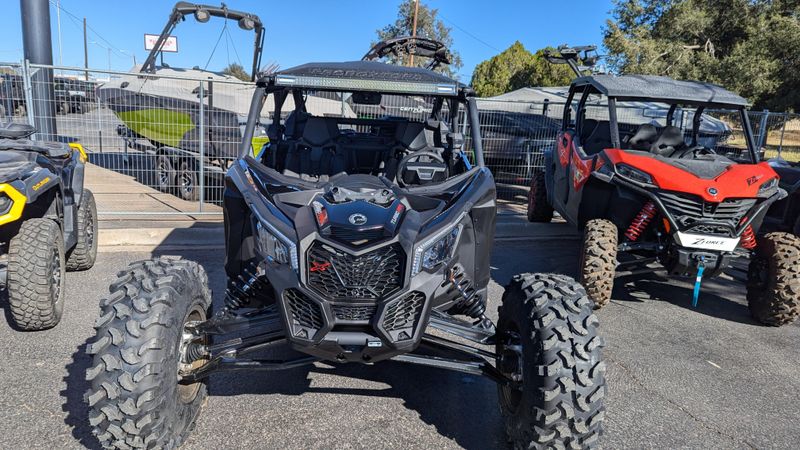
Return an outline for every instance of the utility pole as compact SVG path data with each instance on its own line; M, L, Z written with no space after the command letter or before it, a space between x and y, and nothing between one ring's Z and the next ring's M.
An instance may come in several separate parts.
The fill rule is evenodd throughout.
M415 2L415 6L413 18L412 35L412 37L416 37L417 31L417 23L419 4L419 0L414 0ZM414 55L413 52L410 56L410 60L409 65L413 67L414 65Z
M83 21L83 29L84 51L84 58L85 62L84 64L85 70L85 81L89 81L88 64L88 49L87 32L87 28L86 19L84 16ZM25 0L20 0L23 1Z
M59 56L59 65L63 67L63 58L62 37L61 28L60 11L61 9L60 4L60 0L56 0L57 25L58 38Z
M20 0L24 56L27 66L28 62L37 65L52 66L53 60L49 3L48 0ZM33 125L37 130L37 139L54 139L57 135L55 116L56 116L54 99L53 70L48 67L40 67L31 69L30 84L30 104L26 105L28 109L32 110Z

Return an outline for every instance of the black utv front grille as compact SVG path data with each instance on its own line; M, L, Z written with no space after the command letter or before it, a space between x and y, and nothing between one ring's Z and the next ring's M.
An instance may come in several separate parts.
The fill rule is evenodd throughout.
M397 331L407 329L413 329L422 311L425 300L424 294L415 291L387 305L385 311L383 322L383 328L388 332ZM409 332L409 338L411 333Z
M742 220L755 204L757 199L727 199L720 202L707 202L698 196L665 192L658 193L659 198L682 231L704 234L721 235L732 235Z
M312 300L297 289L287 289L283 295L286 308L292 322L292 335L310 339L316 331L324 327L324 316L320 305Z
M307 274L308 286L328 300L377 300L387 297L401 288L403 281L403 274L405 266L405 255L399 244L385 246L358 256L336 249L320 242L313 242L307 253Z
M355 246L359 246L374 242L384 238L384 229L380 228L369 230L365 230L361 231L345 227L337 226L331 226L330 231L331 238L338 241L347 243Z
M335 317L339 320L350 321L367 321L371 320L375 313L376 309L376 305L349 305L335 304L331 307Z

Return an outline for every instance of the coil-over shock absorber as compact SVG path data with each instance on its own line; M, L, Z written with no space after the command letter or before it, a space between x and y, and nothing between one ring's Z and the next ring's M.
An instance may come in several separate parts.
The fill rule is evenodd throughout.
M740 242L740 247L750 250L754 249L757 245L756 237L752 225L748 225L743 232Z
M459 315L465 315L480 321L480 323L490 325L491 321L485 316L486 304L485 300L475 290L470 279L466 275L462 267L456 264L448 273L447 278L442 286L445 287L449 285L448 295L453 296L455 303L448 311L450 314Z
M657 209L655 205L652 201L648 201L643 207L631 223L624 235L631 241L636 241L641 235L655 216L657 212Z
M241 273L235 278L229 279L224 300L224 304L228 310L236 310L245 306L249 306L262 296L266 291L268 285L263 276L259 274L258 265L252 262L243 268Z

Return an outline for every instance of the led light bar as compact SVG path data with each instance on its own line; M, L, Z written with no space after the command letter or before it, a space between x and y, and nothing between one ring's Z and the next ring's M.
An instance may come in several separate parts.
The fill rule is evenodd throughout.
M275 84L279 86L299 86L309 88L328 89L350 91L371 91L441 95L448 95L453 96L457 94L457 84L419 83L415 82L355 79L349 78L330 78L306 76L276 75Z

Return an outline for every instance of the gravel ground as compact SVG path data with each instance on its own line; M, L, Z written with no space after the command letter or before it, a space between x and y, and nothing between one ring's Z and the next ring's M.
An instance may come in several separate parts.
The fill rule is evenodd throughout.
M708 282L697 310L691 309L689 284L639 279L635 286L619 282L611 305L598 313L607 343L608 383L606 432L601 442L604 448L796 448L800 436L798 392L800 388L800 324L777 329L761 327L749 318L741 283L725 279ZM186 448L439 448L505 448L496 391L492 382L473 376L389 362L371 366L317 364L312 367L276 373L246 372L213 375L210 382L211 397ZM117 271L132 261L150 257L149 253L101 253L95 269L67 275L67 309L63 322L55 329L37 333L17 332L0 319L0 449L98 447L89 430L82 396L87 386L83 378L90 361L84 352L98 309L98 303ZM497 302L511 274L524 271L559 271L573 275L577 252L577 240L498 241L494 253L490 311L496 313ZM215 293L223 292L222 251L172 252L201 262L209 273ZM0 309L8 309L5 300L0 300Z

